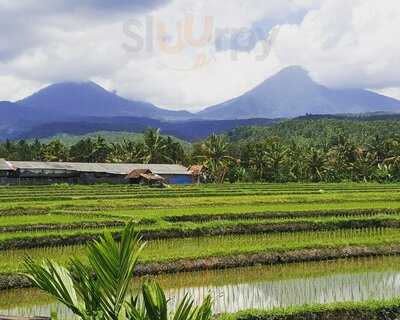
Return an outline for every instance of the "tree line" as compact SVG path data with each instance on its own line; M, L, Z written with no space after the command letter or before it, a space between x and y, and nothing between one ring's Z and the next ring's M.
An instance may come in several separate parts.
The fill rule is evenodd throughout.
M369 138L367 143L355 143L351 136L340 133L331 135L328 140L321 141L317 144L303 139L274 136L233 141L229 140L229 135L212 135L204 141L194 143L189 150L176 140L161 135L159 130L149 129L144 134L143 142L125 141L118 143L107 143L103 137L83 139L69 147L57 139L45 144L37 140L30 143L23 140L15 142L7 141L0 144L0 157L10 160L35 161L61 161L127 163L174 163L189 166L195 164L203 164L205 181L218 183L239 181L248 182L330 182L353 181L377 181L381 182L400 181L400 136L384 137L377 135Z
M144 134L144 140L140 142L125 140L120 143L108 143L105 138L100 136L96 138L85 138L70 146L63 143L57 138L48 143L43 143L38 140L30 143L24 140L20 140L16 142L8 141L0 144L0 158L17 161L52 161L59 162L64 161L98 163L184 163L186 155L182 145L178 142L170 137L162 137L159 130L149 129Z

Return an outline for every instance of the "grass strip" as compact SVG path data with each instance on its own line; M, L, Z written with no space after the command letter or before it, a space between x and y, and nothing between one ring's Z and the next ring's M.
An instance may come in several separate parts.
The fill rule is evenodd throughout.
M259 195L227 195L215 197L210 196L198 197L192 197L189 202L185 197L176 196L168 198L154 198L146 199L131 197L128 199L101 199L101 198L86 200L79 199L67 200L45 201L31 201L23 202L14 201L0 203L0 210L11 210L15 208L46 209L50 209L61 210L65 209L74 210L86 210L125 209L134 208L132 209L146 208L150 209L155 208L202 207L230 205L271 205L284 204L288 205L309 204L338 204L356 202L364 202L370 204L375 201L386 202L400 202L400 192L394 191L392 192L377 192L365 194L356 192L345 194L332 194L326 193L311 195L275 195L271 196Z
M148 241L142 256L142 262L172 262L180 260L186 260L207 259L213 257L227 257L265 253L280 255L285 252L300 250L312 250L346 248L355 246L360 247L395 246L400 245L400 230L394 229L367 229L363 230L349 230L271 234L223 236ZM28 255L35 259L50 258L62 263L68 262L70 256L75 256L85 259L85 246L67 246L69 239L65 240L60 236L60 244L67 242L65 246L15 250L0 251L0 270L7 272L21 271L23 259ZM86 240L92 235L88 233L80 236ZM38 239L30 239L33 244ZM55 243L53 238L51 243Z
M201 224L196 223L166 224L158 224L151 220L137 221L137 229L145 240L186 238L216 236L270 234L290 233L346 230L354 231L368 229L375 230L400 228L400 216L381 215L369 217L355 217L351 219L347 217L310 218L298 219L280 219L268 221L262 220L214 221ZM94 239L104 233L104 228L108 228L118 236L118 228L124 225L124 221L114 220L99 222L83 222L67 224L43 224L0 227L3 232L0 236L0 250L25 249L52 246L56 246L82 244Z
M230 221L252 219L275 219L284 218L291 219L313 217L319 218L322 217L348 217L367 216L371 216L383 214L388 215L399 215L400 210L396 209L361 209L357 210L351 209L349 210L331 210L325 211L321 210L317 211L300 211L278 212L247 212L239 213L207 214L198 214L166 216L161 218L164 220L172 223L181 222L203 222L219 220L226 220Z
M400 298L387 301L348 302L325 305L298 306L284 309L274 309L269 311L257 310L247 310L232 314L224 314L218 316L217 320L310 320L345 320L349 319L356 320L395 320L400 318Z
M135 272L136 276L155 275L171 273L192 272L198 271L237 268L261 265L267 265L286 264L304 262L310 262L349 258L364 257L372 257L388 255L396 255L400 254L400 243L396 243L398 244L369 246L357 245L341 247L337 247L310 249L303 249L289 250L278 252L265 252L240 254L225 256L215 256L192 258L185 258L166 260L160 259L159 261L143 260L137 266ZM32 284L25 277L16 272L4 272L0 273L0 290L16 288L28 287ZM62 264L68 264L67 260Z

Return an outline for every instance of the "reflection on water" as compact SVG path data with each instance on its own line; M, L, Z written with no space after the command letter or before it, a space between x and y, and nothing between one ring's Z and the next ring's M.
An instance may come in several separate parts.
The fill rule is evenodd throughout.
M400 257L388 257L384 258L371 258L333 261L327 262L246 268L217 271L199 272L155 277L166 290L167 295L171 300L172 307L189 292L197 302L201 302L208 293L214 297L215 305L215 312L231 312L251 308L266 309L316 303L329 303L347 301L362 301L374 299L389 299L400 295ZM36 290L32 289L12 290L0 293L0 314L17 315L50 315L52 310L57 310L60 318L67 318L71 316L69 312Z
M276 307L286 307L295 305L299 305L321 303L329 303L341 301L362 301L374 299L387 299L400 295L400 273L367 273L359 275L339 275L305 279L300 279L266 282L261 281L256 283L227 285L219 287L210 286L191 288L172 289L167 292L170 297L173 297L173 303L175 306L175 301L181 299L188 292L193 295L197 301L202 301L205 296L210 292L215 299L216 303L215 312L222 312L226 311L233 312L245 309L270 309Z

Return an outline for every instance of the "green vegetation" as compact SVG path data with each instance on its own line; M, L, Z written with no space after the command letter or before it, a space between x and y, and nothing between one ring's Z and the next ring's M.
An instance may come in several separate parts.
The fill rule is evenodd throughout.
M391 299L398 294L397 277L400 268L399 257L390 257L362 258L280 265L249 267L224 270L213 270L191 273L165 274L151 277L165 289L168 298L174 298L188 292L195 297L201 296L205 291L211 293L214 301L215 312L236 312L240 310L246 310L251 307L263 310L280 307L291 307L295 305L321 303L333 303L337 301L347 300L353 295L353 301L371 301L377 299ZM0 292L0 314L7 313L3 310L11 309L17 315L27 315L31 314L42 315L49 314L48 306L53 304L51 300L36 289L20 289ZM149 277L139 278L134 278L131 288L137 290L142 282L146 281ZM60 318L64 319L69 318L63 308L57 308ZM267 299L272 296L277 299Z
M111 231L118 238L126 222L131 221L148 243L140 258L136 271L140 275L170 272L241 267L262 264L278 264L288 262L305 262L354 257L400 255L400 185L395 183L389 184L367 183L297 183L277 184L255 183L178 186L162 189L125 185L102 185L86 186L65 184L50 186L0 186L0 289L27 285L26 280L16 276L17 272L25 272L24 259L28 255L35 260L48 258L65 267L69 266L71 257L75 257L87 264L85 243Z
M227 134L231 142L248 141L255 141L273 136L279 137L286 141L293 140L302 143L306 143L315 146L323 146L339 136L347 137L350 142L357 145L367 145L373 143L378 132L383 141L400 135L400 126L399 117L394 115L386 116L355 117L325 116L311 116L313 115L286 121L283 121L271 126L265 127L255 127L257 126L241 127L233 130Z
M136 136L126 136L122 139L90 135L78 141L64 143L58 138L44 142L37 141L31 142L22 141L0 143L0 158L11 160L28 160L124 163L128 162L147 163L177 163L189 166L195 164L204 164L204 170L202 179L208 182L271 182L276 183L299 182L358 182L373 181L383 183L400 181L400 125L398 119L362 118L329 118L308 116L303 118L281 122L269 127L242 127L220 136L212 135L205 140L189 145L174 138L162 136L158 130L148 129L139 140Z
M398 244L400 225L400 186L395 184L289 184L285 185L263 184L235 184L173 187L163 190L130 186L99 185L95 186L73 186L65 185L29 187L0 187L0 212L0 263L2 272L21 271L21 262L25 254L30 252L39 257L49 256L63 263L73 254L81 255L79 245L102 234L107 230L117 233L128 220L133 220L146 239L153 239L143 257L143 262L205 258L213 256L229 256L262 252L274 252L315 248L336 248L350 245L383 246L391 243Z
M100 135L94 138L91 136L82 139L71 145L64 143L59 139L53 139L47 143L43 143L36 139L32 144L22 139L16 143L8 141L4 143L0 143L0 158L5 158L8 160L19 160L26 161L30 160L45 161L62 161L85 162L113 162L158 163L168 162L172 163L185 161L185 152L184 147L188 148L188 145L175 138L162 136L158 130L153 130L149 129L142 135L141 139L129 137L119 142L109 142L110 138L107 139Z
M39 139L40 143L47 144L54 140L58 140L65 145L69 147L78 143L79 141L87 139L95 139L100 136L100 137L104 138L107 143L122 143L127 140L132 141L137 143L144 142L144 134L140 133L127 132L121 131L117 132L111 131L100 131L82 135L77 135L63 134L57 135L51 138L47 138ZM175 141L182 143L184 146L189 146L189 143L179 139L172 137ZM35 141L30 139L29 143L33 143ZM163 136L166 138L168 136Z
M212 316L212 305L211 298L207 297L201 306L195 306L193 301L187 294L178 305L175 314L171 314L164 292L156 282L147 282L141 286L141 295L133 296L129 290L139 256L145 244L141 243L139 234L134 231L134 225L129 222L122 232L120 241L114 240L111 233L107 233L98 241L90 243L87 250L87 262L85 266L77 257L70 260L71 267L67 268L47 259L41 263L35 262L30 258L26 258L25 263L27 270L27 275L34 285L58 300L82 320L122 320L126 319L135 320L210 320Z
M394 300L382 302L383 301L369 301L357 303L340 303L328 305L300 306L296 307L266 311L258 310L242 311L235 314L225 314L220 316L219 319L224 320L292 320L315 319L323 320L326 319L345 319L362 320L366 319L373 320L396 320L400 315L400 299L394 299Z
M311 249L334 249L346 247L357 247L400 246L400 229L361 229L359 230L344 230L324 232L300 232L271 234L237 235L205 237L200 238L166 239L149 241L146 249L141 256L141 262L145 263L156 262L169 262L181 260L193 260L214 257L231 257L246 254L269 253L282 253L291 251ZM0 251L0 269L4 272L23 271L23 259L28 254L34 258L50 258L62 264L67 264L71 256L76 256L83 259L85 255L84 246L66 246L62 247L54 247L33 249Z

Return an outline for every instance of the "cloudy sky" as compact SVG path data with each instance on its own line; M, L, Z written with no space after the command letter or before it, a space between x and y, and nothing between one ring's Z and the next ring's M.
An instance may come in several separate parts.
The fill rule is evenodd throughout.
M397 37L400 26L400 0L156 0L0 0L0 100L17 100L51 83L67 81L94 81L127 98L147 101L166 108L196 110L237 96L253 87L286 66L300 65L307 69L315 80L330 87L349 88L367 88L400 98L400 42Z

